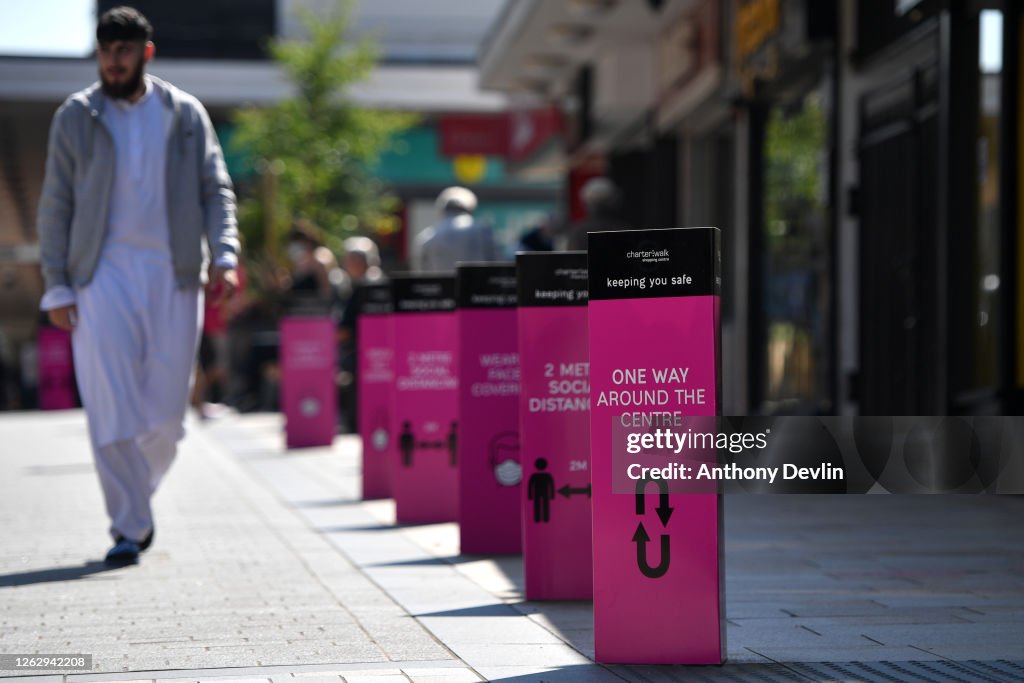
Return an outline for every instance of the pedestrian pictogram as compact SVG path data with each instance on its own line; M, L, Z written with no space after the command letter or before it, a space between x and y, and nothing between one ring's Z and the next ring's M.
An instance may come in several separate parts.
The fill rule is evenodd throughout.
M545 523L550 521L550 504L556 497L556 491L554 477L547 471L548 463L545 458L536 458L535 463L536 472L529 477L528 484L528 500L533 501L533 516L534 522ZM566 484L557 489L557 493L569 499L573 496L585 496L590 499L592 490L590 484L584 487L576 487Z
M416 451L431 450L447 450L449 454L449 463L452 468L457 467L457 422L452 421L448 435L445 440L428 441L424 440L418 441L409 421L404 421L399 437L399 449L401 453L403 467L413 467L413 455Z
M548 464L546 458L537 458L534 465L538 471L531 475L528 482L528 499L533 501L533 516L534 522L545 523L550 521L550 502L555 496L555 488L553 475L546 471Z
M446 441L449 454L449 463L452 468L457 466L457 421L451 421L450 428Z

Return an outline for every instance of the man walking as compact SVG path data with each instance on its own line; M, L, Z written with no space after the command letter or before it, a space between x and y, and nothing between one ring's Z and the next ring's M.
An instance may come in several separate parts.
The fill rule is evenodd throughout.
M117 7L101 15L96 32L100 82L69 97L55 114L51 127L45 178L38 214L42 266L46 289L41 305L55 325L71 332L76 374L89 425L90 440L115 543L106 556L107 564L133 564L152 541L154 530L150 499L171 463L181 439L202 314L202 288L210 250L213 254L212 276L228 294L237 286L238 243L233 189L213 127L204 108L194 97L144 72L155 51L149 21L132 7Z
M476 221L473 216L477 206L477 198L473 192L463 187L453 186L442 191L437 198L436 205L441 215L441 220L418 235L412 259L413 272L454 272L457 262L496 261L500 255L490 226Z

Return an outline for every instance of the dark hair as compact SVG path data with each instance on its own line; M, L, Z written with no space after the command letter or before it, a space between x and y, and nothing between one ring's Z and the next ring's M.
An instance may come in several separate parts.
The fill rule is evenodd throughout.
M96 34L97 41L102 44L117 41L137 41L146 42L151 39L153 32L152 26L145 16L134 8L126 6L119 6L106 11L100 18L97 25Z
M290 242L300 242L308 245L312 250L322 245L316 235L316 228L308 221L303 219L299 219L293 222L292 228L289 232L286 239Z

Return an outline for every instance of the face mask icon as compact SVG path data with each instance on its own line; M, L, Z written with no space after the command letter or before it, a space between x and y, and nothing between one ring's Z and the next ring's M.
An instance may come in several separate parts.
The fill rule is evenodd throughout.
M519 462L519 440L517 432L501 432L491 439L489 446L489 461L496 480L502 486L516 486L522 481L522 468Z
M320 413L320 402L314 398L306 398L301 401L299 407L299 411L301 415L308 418L312 418Z
M387 427L387 414L382 410L376 413L374 421L376 424L370 436L370 442L375 451L386 451L389 441L389 433Z

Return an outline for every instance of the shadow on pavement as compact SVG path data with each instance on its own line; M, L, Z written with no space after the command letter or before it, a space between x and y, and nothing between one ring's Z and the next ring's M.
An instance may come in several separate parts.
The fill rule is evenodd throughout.
M489 561L494 563L499 570L514 584L521 590L523 589L521 576L514 572L509 571L508 563L522 562L519 555L498 556L476 555L461 555L439 556L410 560L376 563L365 565L371 567L401 567L457 565ZM337 528L333 531L341 531L345 530L356 531L361 529L355 528L348 529ZM384 526L383 529L408 528L406 527ZM333 529L319 529L328 532Z
M722 665L693 665L689 666L653 665L584 664L555 668L545 671L516 674L513 667L500 667L513 670L506 675L491 676L490 681L509 683L541 682L564 683L574 682L629 681L637 683L672 682L731 683L753 681L764 683L813 683L817 681L884 681L894 683L920 683L924 681L985 681L993 683L1014 683L1022 680L1021 674L1024 670L1019 660L965 661L930 660L926 661L818 662L794 662L726 663Z
M318 500L296 501L289 501L287 505L297 508L323 508L328 507L357 506L362 505L365 501L350 498L348 499L334 499Z
M404 567L427 566L435 566L454 565L475 562L485 559L478 556L472 556L454 555L456 556L432 557L413 560L406 560L371 564L366 565L372 567Z
M336 526L330 527L319 527L315 530L320 533L366 532L392 531L404 529L405 525L389 524L374 524L372 525Z
M431 612L414 614L413 616L418 618L423 617L493 617L497 616L504 617L521 617L525 615L522 612L507 604L499 603L474 607Z
M795 674L779 664L734 665L714 666L651 666L605 665L595 663L559 667L548 670L521 674L514 673L515 667L507 667L513 671L504 675L496 675L488 679L494 682L512 683L620 683L627 681L638 683L671 682L731 683L753 681L764 683L812 683L815 679L804 678Z
M631 680L645 680L636 678L625 678L616 674L599 664L580 664L521 674L510 673L503 675L492 675L487 679L493 682L514 683L619 683ZM519 667L507 667L513 671Z
M109 566L101 561L91 561L78 566L58 567L40 570L34 570L12 574L0 575L0 587L11 587L56 582L71 581L85 578L89 576L106 572L120 568L115 566Z

